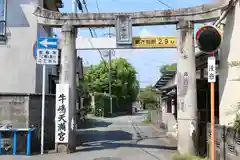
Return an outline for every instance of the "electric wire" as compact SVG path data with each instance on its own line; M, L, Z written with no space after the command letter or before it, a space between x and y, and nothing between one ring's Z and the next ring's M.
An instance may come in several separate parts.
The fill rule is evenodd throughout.
M157 1L170 9L173 9L173 7L172 7L161 0L157 0Z
M100 13L100 9L99 5L98 0L95 0L96 6L98 13ZM111 39L111 28L109 26L109 30L108 34ZM113 50L115 49L112 49L108 51L112 51L108 54L110 54L115 51Z
M97 34L94 29L90 28L89 27L89 31L92 38L97 37L98 37ZM105 68L108 69L105 59L103 57L102 53L98 47L97 49L98 51L102 60L104 63ZM89 12L87 6L87 4L85 0L82 1L85 9L88 14ZM82 14L84 12L82 8Z

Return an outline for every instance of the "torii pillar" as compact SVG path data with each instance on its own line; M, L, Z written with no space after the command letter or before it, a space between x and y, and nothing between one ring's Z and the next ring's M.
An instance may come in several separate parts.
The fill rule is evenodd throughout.
M75 50L76 46L76 31L75 27L69 24L66 24L62 26L62 32L61 53L61 59L60 80L60 84L69 84L69 117L68 121L71 123L68 123L69 127L68 139L68 143L60 144L55 144L56 151L59 153L70 153L75 151L76 147L76 134L75 125L76 119L75 121L76 115L76 67L77 55Z
M177 104L178 110L177 114L178 120L178 151L182 154L186 154L195 155L197 148L197 141L196 143L197 135L197 105L196 70L195 58L194 35L194 26L193 22L188 21L180 20L177 25L178 35L178 48L177 46L178 51L177 64Z

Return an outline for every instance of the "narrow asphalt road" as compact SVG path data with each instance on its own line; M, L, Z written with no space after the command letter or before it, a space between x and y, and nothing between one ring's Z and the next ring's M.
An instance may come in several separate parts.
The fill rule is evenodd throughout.
M4 156L0 156L0 160L14 160L12 159L21 160L27 159L34 160L39 160L43 159L48 160L61 160L65 159L72 160L77 160L81 159L88 160L151 160L170 160L172 155L176 149L176 142L170 138L166 137L164 132L152 126L153 125L144 124L143 121L146 115L145 113L140 113L130 116L124 116L112 118L94 118L92 125L93 126L86 129L78 130L78 136L81 140L81 145L77 149L77 153L67 154L50 154L41 156L22 157Z

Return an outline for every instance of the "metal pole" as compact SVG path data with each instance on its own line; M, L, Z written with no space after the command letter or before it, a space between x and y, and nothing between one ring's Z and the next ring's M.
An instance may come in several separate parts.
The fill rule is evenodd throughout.
M42 107L41 122L41 154L45 153L44 152L44 127L45 111L45 77L46 67L47 66L43 65L43 69L42 82Z
M109 89L110 103L110 112L112 115L112 98L111 87L112 89L111 84L112 79L111 74L111 70L112 66L111 62L112 60L111 56L112 52L113 51L109 50Z
M215 157L215 95L214 82L211 82L210 85L210 96L211 102L210 100L211 112L211 160L216 160ZM214 52L213 51L210 55L210 56L214 56Z

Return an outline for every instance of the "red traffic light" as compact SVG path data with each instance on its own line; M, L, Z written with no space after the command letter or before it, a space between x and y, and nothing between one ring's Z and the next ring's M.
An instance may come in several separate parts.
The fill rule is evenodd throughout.
M207 25L208 26L204 26L197 31L196 36L196 41L199 48L202 52L209 53L214 52L220 47L222 39L222 36L218 29L213 26Z

